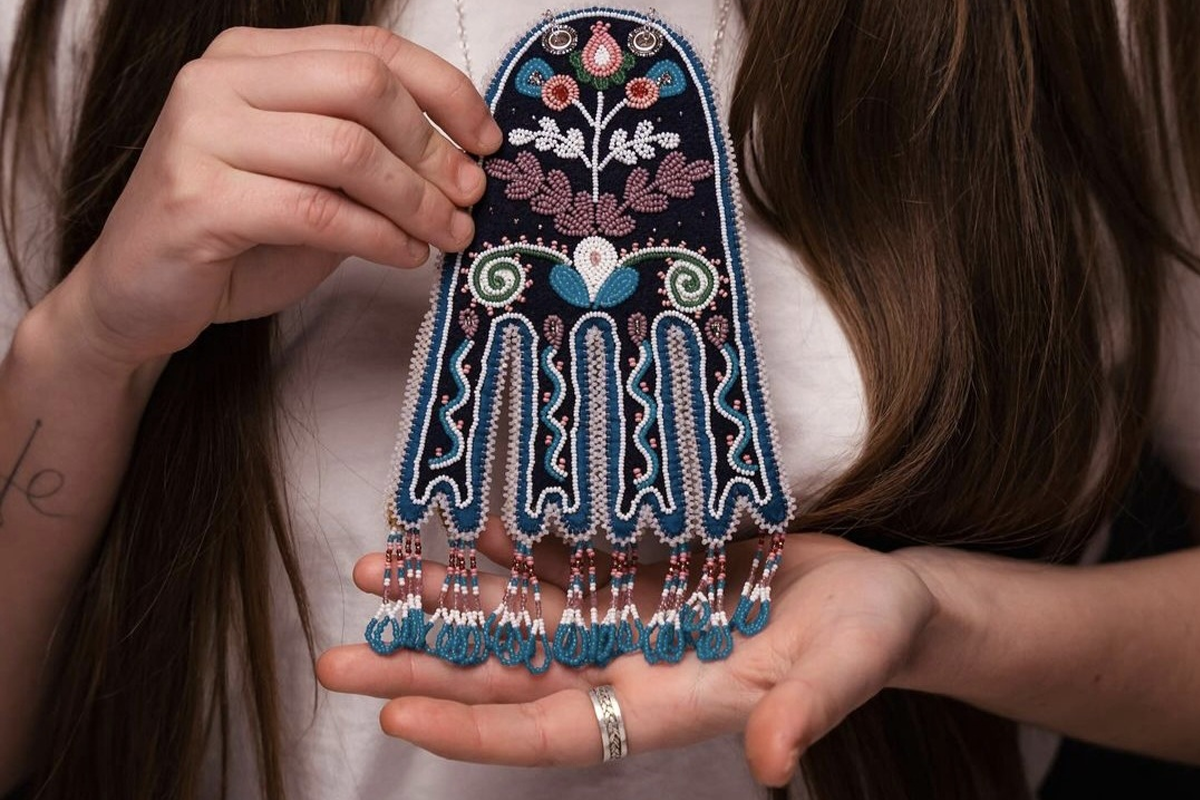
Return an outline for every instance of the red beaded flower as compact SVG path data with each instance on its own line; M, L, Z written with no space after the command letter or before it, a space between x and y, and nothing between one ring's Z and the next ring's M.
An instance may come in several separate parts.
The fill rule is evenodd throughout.
M625 92L628 105L636 109L646 109L653 105L659 98L659 88L657 83L649 78L640 77L630 80L626 86Z
M555 75L544 82L541 88L541 97L544 104L553 111L562 111L578 99L580 95L577 82L568 75Z

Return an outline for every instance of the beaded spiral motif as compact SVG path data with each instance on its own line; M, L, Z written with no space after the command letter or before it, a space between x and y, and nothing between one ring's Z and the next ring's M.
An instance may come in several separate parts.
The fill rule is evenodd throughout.
M365 634L376 651L427 650L458 664L478 664L490 656L540 672L554 661L573 666L604 663L638 649L652 662L678 662L689 648L705 661L729 655L735 631L753 635L768 621L770 591L793 506L779 462L757 351L750 294L743 270L741 213L731 149L707 77L690 44L659 21L633 12L593 8L542 21L503 60L486 98L506 137L502 150L482 163L491 180L475 210L476 238L465 253L446 255L434 302L420 333L395 457L383 602ZM495 609L481 606L475 542L484 525L497 422L506 403L511 433L505 522L515 544L506 595ZM566 609L550 638L533 563L533 545L553 532L572 546ZM436 509L448 530L450 554L437 608L431 615L423 611L420 527ZM639 534L650 531L671 549L658 608L644 621L634 602ZM759 549L733 614L726 613L726 545L747 513L759 528ZM595 564L596 542L606 537L613 561L603 604ZM694 553L702 563L698 586L689 590Z

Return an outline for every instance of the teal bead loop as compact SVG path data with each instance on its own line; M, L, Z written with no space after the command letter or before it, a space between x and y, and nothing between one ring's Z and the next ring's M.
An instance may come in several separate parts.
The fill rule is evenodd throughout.
M669 663L679 663L683 658L686 648L686 636L679 626L673 624L661 626L654 647L659 660Z
M472 663L469 659L467 631L464 626L455 624L446 624L441 628L435 641L434 654L446 661L462 666Z
M617 642L617 627L610 623L602 623L594 627L592 634L593 648L593 662L596 666L605 667L619 654Z
M498 615L494 614L489 618L487 628L492 631L489 637L490 648L496 655L499 661L506 666L513 666L526 663L531 656L535 645L533 637L524 635L519 627L510 622L498 625L494 623Z
M708 625L712 617L712 607L706 600L698 608L688 605L680 609L679 616L681 628L692 638L701 633Z
M639 639L639 646L647 663L652 664L657 664L660 660L655 643L656 636L661 635L664 627L656 623L651 625L642 627Z
M401 647L404 643L401 625L393 615L380 619L373 618L368 622L365 632L365 638L373 650L380 655L389 655ZM390 632L390 639L386 638Z
M580 624L576 623L569 625L559 625L554 639L553 652L553 659L570 667L579 667L592 662L594 658L593 637L588 629Z
M616 647L619 654L627 654L641 649L641 644L646 637L646 627L640 619L630 620L626 619L618 623L616 631Z
M482 664L489 656L489 643L487 633L484 628L478 625L465 626L462 642L462 665L475 665Z
M731 629L729 624L713 626L708 630L701 634L695 648L699 659L706 662L721 660L727 658L732 652L734 643Z
M537 675L545 673L550 667L553 662L553 654L551 644L546 633L544 631L529 640L531 644L525 664L530 673ZM542 648L542 661L537 661L537 647L539 643Z
M433 624L429 622L423 609L419 608L412 608L406 613L404 623L402 627L404 647L410 650L422 652L428 649L426 638Z
M411 649L412 644L416 638L416 634L413 629L413 622L407 614L401 618L397 640L400 642L400 646L406 649Z
M770 610L770 601L753 602L747 597L742 597L731 619L731 625L733 629L747 636L752 636L760 632L768 622Z
M489 653L488 638L486 632L478 625L444 625L438 634L433 650L434 654L446 661L462 666L471 666L483 663Z

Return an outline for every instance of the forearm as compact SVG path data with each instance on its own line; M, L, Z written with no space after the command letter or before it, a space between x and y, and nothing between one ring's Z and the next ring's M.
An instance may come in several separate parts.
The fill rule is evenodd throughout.
M1200 593L1200 549L1136 561L1088 567L1047 566L920 547L900 554L925 577L941 604L921 646L898 682L905 687L951 696L987 710L1093 742L1171 759L1200 763Z
M0 367L0 794L18 778L39 702L49 687L44 684L54 631L70 603L88 602L74 591L102 530L127 463L138 421L160 367L122 368L108 363L76 334L79 308L69 286L64 284L25 316Z

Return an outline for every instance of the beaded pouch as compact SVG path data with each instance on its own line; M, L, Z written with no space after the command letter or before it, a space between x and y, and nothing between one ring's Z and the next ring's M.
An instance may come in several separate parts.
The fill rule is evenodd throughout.
M573 666L607 663L619 654L640 650L649 661L676 662L691 648L704 660L723 658L733 650L733 631L755 634L768 620L770 591L793 506L780 464L757 349L750 292L744 273L740 200L730 145L703 67L689 43L657 19L626 11L593 8L546 19L522 38L503 60L485 98L506 137L500 152L482 162L490 178L485 196L473 209L477 236L466 253L446 255L434 301L418 340L394 463L383 605L367 626L366 637L376 651L427 650L458 664L478 664L490 656L540 672L554 661ZM481 606L474 544L484 525L494 462L509 464L503 517L515 547L507 593L496 609ZM561 537L572 549L567 608L550 638L533 567L533 545L548 534ZM421 526L437 509L448 533L450 553L439 605L431 616L422 610ZM654 534L671 550L660 602L646 621L633 601L640 535ZM725 613L725 548L748 513L757 527L760 547L733 614ZM605 539L614 559L606 588L595 574L594 548ZM503 412L511 433L504 459L496 459L496 431Z

